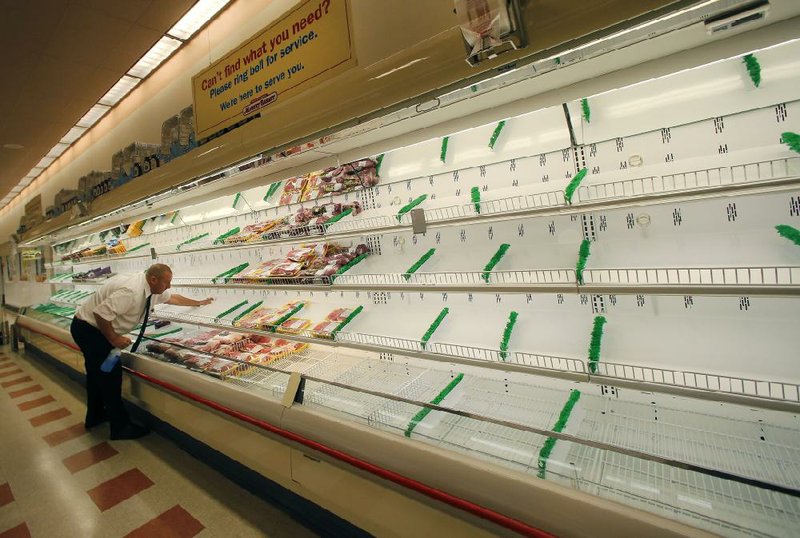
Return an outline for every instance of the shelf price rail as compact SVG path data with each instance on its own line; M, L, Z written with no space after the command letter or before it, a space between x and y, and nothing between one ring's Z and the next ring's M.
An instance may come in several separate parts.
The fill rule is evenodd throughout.
M612 384L625 385L644 390L652 390L795 412L800 408L800 385L778 381L729 376L705 372L697 372L604 362L595 363L599 368L592 374L588 360L566 357L558 357L522 351L508 351L504 360L500 350L444 342L430 341L424 344L420 341L389 336L342 331L324 338L310 330L283 332L233 325L230 320L189 313L156 312L158 318L171 321L271 336L304 343L340 346L376 353L394 353L441 362L449 362L550 376L605 385Z
M480 201L480 214L476 214L474 203L468 203L424 209L426 221L435 225L458 222L481 222L498 218L534 216L539 213L548 214L553 211L561 213L578 213L611 205L616 206L638 205L645 201L657 202L700 195L706 196L734 192L741 192L745 189L759 190L767 186L778 187L797 185L799 178L792 173L800 168L800 157L788 157L768 161L665 175L613 181L579 187L573 204L568 204L561 189L551 191ZM406 213L397 218L386 215L341 220L331 225L311 225L281 232L266 232L259 241L213 245L213 237L197 243L203 247L178 249L180 242L160 245L156 255L168 255L231 248L255 248L267 245L301 241L306 237L324 237L328 239L351 236L360 232L385 232L411 228L411 214ZM148 257L152 254L138 252L134 254L105 255L55 262L51 266L117 259Z

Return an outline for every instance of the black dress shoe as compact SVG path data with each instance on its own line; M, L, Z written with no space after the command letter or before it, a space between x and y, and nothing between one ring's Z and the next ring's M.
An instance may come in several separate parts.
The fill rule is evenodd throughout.
M131 440L141 438L149 433L149 428L132 423L128 423L123 426L118 428L112 427L110 434L110 440Z
M88 430L103 423L108 421L108 417L101 417L97 418L91 417L86 417L84 424L85 429Z

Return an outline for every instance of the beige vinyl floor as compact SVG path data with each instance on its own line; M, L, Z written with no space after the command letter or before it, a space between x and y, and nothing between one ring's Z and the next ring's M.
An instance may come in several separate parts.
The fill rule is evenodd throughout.
M135 441L109 441L107 423L87 432L83 428L83 387L38 361L11 352L4 346L0 351L0 538L21 536L46 537L218 537L268 536L273 537L311 537L316 535L284 512L241 488L155 433Z

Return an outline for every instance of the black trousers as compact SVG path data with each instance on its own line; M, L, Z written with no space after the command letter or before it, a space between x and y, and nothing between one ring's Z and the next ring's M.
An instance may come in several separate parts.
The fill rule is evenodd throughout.
M129 418L123 404L121 395L122 379L122 372L120 360L109 373L101 372L100 367L113 347L98 329L81 319L73 318L70 329L72 337L83 353L85 361L86 379L86 400L87 406L86 421L91 423L105 416L109 419L112 429L119 429L129 422Z

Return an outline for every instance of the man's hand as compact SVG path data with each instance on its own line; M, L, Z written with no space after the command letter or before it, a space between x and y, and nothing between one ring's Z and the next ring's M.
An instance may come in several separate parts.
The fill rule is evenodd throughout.
M117 335L111 342L114 347L121 350L131 345L132 341L129 337Z
M213 302L215 298L211 297L206 298L206 299L198 301L198 306L202 306L207 305Z

